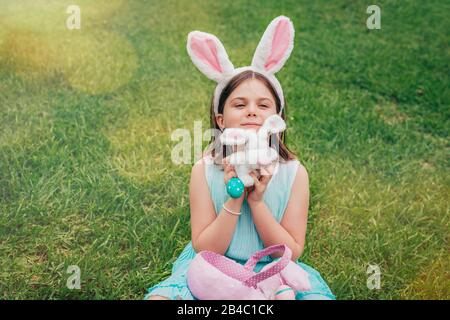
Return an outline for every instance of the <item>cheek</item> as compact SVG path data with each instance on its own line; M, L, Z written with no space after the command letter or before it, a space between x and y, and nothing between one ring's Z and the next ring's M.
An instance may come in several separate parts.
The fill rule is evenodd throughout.
M276 107L272 107L268 110L270 114L270 115L277 114L277 112Z
M272 108L264 110L264 120L268 118L268 117L273 115L276 114L277 114L276 108Z
M228 111L224 113L224 125L227 127L235 127L239 126L242 115L241 114L238 110L226 110Z

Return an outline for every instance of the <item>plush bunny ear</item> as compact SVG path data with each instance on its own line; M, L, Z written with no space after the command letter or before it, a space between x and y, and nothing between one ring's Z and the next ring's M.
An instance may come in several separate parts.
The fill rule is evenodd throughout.
M206 75L210 79L219 82L232 73L235 68L229 59L225 49L218 38L211 34L198 31L193 31L188 34L187 49L189 55L192 61L202 73Z
M269 133L278 133L284 131L286 128L286 124L284 120L278 115L275 114L267 118L264 123L263 126Z
M292 52L294 39L294 28L290 19L284 16L279 16L270 23L263 35L256 49L252 62L252 66L273 74L279 71Z
M225 145L242 145L246 143L248 138L248 135L245 129L235 128L226 128L220 137L220 141Z

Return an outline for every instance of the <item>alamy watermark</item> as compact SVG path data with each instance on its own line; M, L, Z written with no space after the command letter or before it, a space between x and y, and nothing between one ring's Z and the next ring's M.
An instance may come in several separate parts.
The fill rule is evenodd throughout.
M194 123L193 139L190 130L183 128L178 128L173 131L171 135L171 141L178 142L177 144L173 146L171 153L171 159L174 164L188 164L195 163L202 158L202 154L207 150L202 150L202 145L204 141L211 141L211 137L215 137L215 143L213 147L216 154L220 154L225 151L225 157L237 151L243 151L243 148L236 146L226 147L219 143L222 132L221 130L214 128L202 129L202 121L197 119ZM280 139L277 139L275 134L270 134L266 140L255 138L254 148L262 150L261 157L263 157L265 151L270 152L267 148L270 139L270 148L275 149L278 153L280 145ZM243 152L243 157L238 158L237 164L241 164L252 163L253 159L247 158L247 153ZM194 151L194 155L192 158L192 145ZM236 137L236 143L241 137ZM211 148L209 144L206 148Z
M67 269L66 273L71 274L67 280L66 283L67 288L71 290L75 289L80 290L81 288L81 272L80 268L76 265L70 265Z
M381 271L379 266L377 265L370 265L369 263L369 265L366 272L368 274L367 283L367 288L370 290L378 289L377 290L381 289Z
M367 7L366 12L368 14L372 14L367 18L366 22L366 25L369 30L380 29L381 29L381 10L379 6L377 5L371 5Z
M69 5L66 10L66 13L70 14L66 21L66 25L67 29L71 30L78 29L78 31L81 27L81 11L79 6L77 5Z

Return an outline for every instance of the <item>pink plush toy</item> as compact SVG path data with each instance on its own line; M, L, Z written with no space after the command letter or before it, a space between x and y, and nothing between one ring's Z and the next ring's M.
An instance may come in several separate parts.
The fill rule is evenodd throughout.
M187 273L187 280L188 286L193 296L200 300L291 300L295 299L295 291L308 291L311 287L308 278L308 273L291 260L292 251L285 245L274 245L257 252L248 260L244 266L222 255L209 251L202 251L197 254L191 263ZM271 262L263 268L260 272L256 273L253 270L258 261L264 257L280 250L284 251L283 255L279 260Z

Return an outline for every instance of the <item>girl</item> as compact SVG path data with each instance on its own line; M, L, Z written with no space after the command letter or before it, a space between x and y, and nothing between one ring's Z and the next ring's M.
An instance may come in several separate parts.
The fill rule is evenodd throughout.
M170 277L148 289L145 299L194 299L187 285L186 274L190 263L197 253L203 250L214 251L243 264L257 251L274 244L285 244L292 250L292 260L308 272L312 290L304 292L296 292L296 299L335 299L330 289L317 271L307 265L297 261L303 252L306 231L309 199L309 186L307 170L299 163L296 157L285 145L285 135L283 131L268 140L277 142L279 157L278 171L274 172L269 169L265 172L252 172L254 186L247 188L240 198L231 198L226 191L226 185L231 178L237 176L233 166L227 162L228 149L222 147L216 133L202 159L193 166L190 181L191 240L174 263ZM292 23L287 17L281 16L271 21L255 53L251 66L234 69L220 41L213 35L196 31L189 33L187 49L194 64L206 75L218 83L213 95L211 105L211 125L220 133L226 128L240 128L258 130L269 116L278 113L285 121L285 103L281 86L274 75L283 65L291 53L293 46L294 31ZM280 254L274 254L261 259L253 271L258 272L268 263L278 258Z

